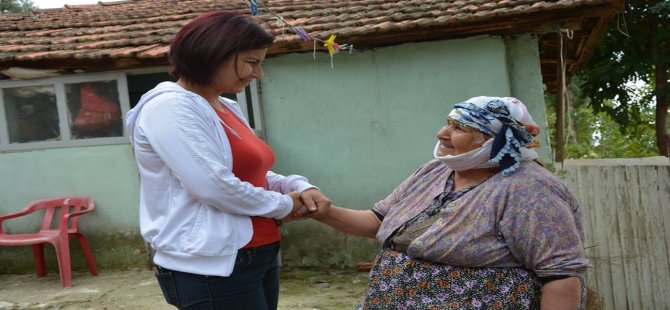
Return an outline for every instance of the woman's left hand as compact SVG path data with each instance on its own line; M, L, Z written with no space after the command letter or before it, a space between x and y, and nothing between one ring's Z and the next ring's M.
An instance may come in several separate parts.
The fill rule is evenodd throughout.
M330 199L326 196L319 190L315 188L311 188L304 191L299 195L306 208L302 209L297 212L296 216L300 217L306 214L316 212L320 210L329 208L332 203Z

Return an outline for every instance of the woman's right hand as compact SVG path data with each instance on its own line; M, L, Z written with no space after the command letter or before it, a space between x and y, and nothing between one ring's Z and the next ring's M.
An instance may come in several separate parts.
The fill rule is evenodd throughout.
M281 219L281 223L286 223L291 221L300 220L305 213L309 213L308 209L301 200L299 192L292 192L287 194L292 198L293 202L293 208L291 212L285 217Z
M299 192L291 192L287 194L292 198L293 202L293 208L290 215L297 218L301 217L306 214L310 212L309 211L301 199L301 193Z

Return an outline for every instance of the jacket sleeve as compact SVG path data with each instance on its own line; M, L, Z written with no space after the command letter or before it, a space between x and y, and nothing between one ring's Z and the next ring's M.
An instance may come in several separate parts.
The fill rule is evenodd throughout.
M297 175L293 175L285 176L269 171L267 174L266 178L268 185L269 190L285 194L291 192L302 192L308 189L313 188L319 188L309 183L305 177Z
M282 218L292 211L292 200L289 196L257 187L234 176L231 167L225 163L231 161L228 153L221 146L221 139L227 142L227 139L216 126L221 126L208 116L203 104L185 95L173 96L166 99L157 98L145 106L140 116L136 134L143 134L157 155L173 173L187 191L198 200L228 213L252 216L260 216L274 218Z

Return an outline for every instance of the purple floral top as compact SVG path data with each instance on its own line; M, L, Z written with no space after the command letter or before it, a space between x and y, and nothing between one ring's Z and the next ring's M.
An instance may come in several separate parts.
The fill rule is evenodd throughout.
M406 252L411 256L454 266L473 267L523 267L534 271L539 277L562 276L582 276L590 265L585 256L583 246L584 235L579 204L567 186L550 172L533 162L523 162L516 172L506 177L498 173L448 205L438 214L439 218L427 231L412 242ZM385 217L377 234L377 239L383 242L398 228L428 207L433 199L443 191L445 182L451 171L441 161L433 160L419 168L414 174L404 181L385 199L375 204L373 210Z

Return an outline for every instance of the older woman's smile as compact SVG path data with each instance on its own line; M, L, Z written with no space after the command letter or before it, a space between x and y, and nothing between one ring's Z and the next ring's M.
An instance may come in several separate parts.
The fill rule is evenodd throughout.
M448 125L442 127L437 133L437 137L440 142L437 154L438 156L455 155L466 153L482 146L484 141L478 141L473 133L468 130L466 130L464 126L460 125L455 122L449 121Z
M453 155L455 150L453 145L449 140L443 139L439 139L440 143L438 148L437 155L440 156Z

